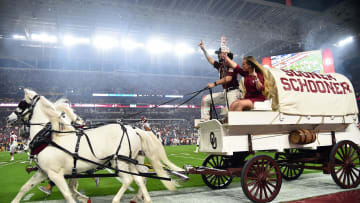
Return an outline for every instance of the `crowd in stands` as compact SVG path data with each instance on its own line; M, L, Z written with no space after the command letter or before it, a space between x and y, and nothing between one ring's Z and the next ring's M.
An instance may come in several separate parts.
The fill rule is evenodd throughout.
M116 122L119 118L123 122L132 126L141 127L140 117L144 116L147 118L153 132L160 138L164 145L191 144L196 143L197 135L196 131L194 131L194 119L199 118L200 116L200 109L125 109L103 108L98 109L94 108L76 108L75 111L79 115L86 121L88 125L98 123ZM5 122L1 122L0 135L0 144L8 146L10 141L9 139L10 131L14 129L18 136L18 130L14 128L9 129L5 127ZM7 108L7 111L1 111L1 117L3 118L9 115L15 108ZM19 143L21 143L23 139L19 137Z
M193 144L197 138L197 134L194 130L194 119L200 118L200 109L130 109L102 108L76 108L76 113L89 123L90 122L113 122L119 119L126 123L139 127L141 127L140 120L142 116L146 117L154 133L160 137L164 145L181 144Z
M73 102L88 103L88 102L97 103L111 102L122 103L130 103L134 102L141 103L153 103L160 102L156 95L181 95L195 91L204 88L208 82L212 82L214 78L175 76L146 74L140 75L132 73L114 72L115 73L101 72L58 71L40 70L31 69L27 70L21 69L0 69L0 102L16 100L22 98L23 94L22 88L30 88L43 95L53 98L58 98L65 96ZM93 97L92 93L113 93L130 94L153 95L155 96L140 97L136 98L130 97ZM201 97L197 97L188 104L199 104Z
M140 75L132 73L124 73L120 72L110 73L103 72L57 71L26 69L6 69L0 68L0 103L9 103L11 102L18 103L24 96L23 88L28 88L32 89L52 101L65 97L69 99L71 103L124 104L124 105L135 104L139 105L158 104L165 102L173 98L158 97L158 95L183 95L201 89L215 79L202 77L193 77L146 74ZM120 119L132 125L137 125L136 121L140 120L141 116L147 117L154 132L160 135L165 145L174 144L192 144L197 137L193 128L195 118L200 118L200 109L191 108L191 109L158 108L154 109L138 108L75 108L76 112L85 120L99 122ZM0 107L0 143L9 143L9 129L4 128L6 127L5 118L16 108L12 107ZM95 97L91 95L94 93L140 94L148 96L136 97ZM201 94L185 104L188 104L200 106L202 94ZM169 104L178 104L190 97L185 97Z

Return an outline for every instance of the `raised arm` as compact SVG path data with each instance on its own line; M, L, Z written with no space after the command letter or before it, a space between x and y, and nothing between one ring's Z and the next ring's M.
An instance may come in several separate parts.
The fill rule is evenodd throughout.
M227 54L224 55L226 62L231 66L229 67L235 68L237 65L237 63L235 62L227 56Z
M260 77L259 76L256 72L254 68L254 71L252 73L248 74L253 77L255 82L256 88L259 91L263 91L264 89L264 79L262 73Z
M211 65L214 65L214 61L215 62L213 58L209 55L205 49L203 41L201 40L200 44L199 45L199 46L203 52L206 58Z

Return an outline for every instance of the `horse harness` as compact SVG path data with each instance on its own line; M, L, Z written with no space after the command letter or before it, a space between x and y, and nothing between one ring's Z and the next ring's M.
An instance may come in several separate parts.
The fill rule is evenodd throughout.
M94 157L100 160L109 160L113 159L126 161L134 164L138 164L137 160L131 158L131 145L129 137L127 131L126 127L121 123L119 123L123 131L122 137L120 141L119 145L115 153L115 154L108 156L104 158L98 158L95 154L89 138L85 131L85 130L89 129L93 129L92 127L84 129L79 127L75 128L75 131L58 131L52 130L52 126L50 122L45 125L45 127L36 134L34 138L30 143L29 147L32 155L36 155L42 151L47 145L51 145L71 155L74 159L74 165L72 174L76 174L76 170L77 160L80 159L86 161L91 161L79 156L80 142L82 137L85 136L89 147ZM54 142L52 141L51 137L52 133L76 133L77 139L74 153L71 152ZM124 139L123 140L125 134L127 138L129 145L130 150L129 152L129 156L119 155L117 154L121 148L122 143Z
M131 158L131 145L129 137L126 126L120 121L115 122L121 126L123 132L118 148L114 154L104 158L98 158L95 154L92 147L90 140L88 136L84 131L106 125L104 124L87 127L74 125L72 121L72 125L75 129L75 131L57 131L53 130L50 122L45 124L43 123L30 123L36 103L40 100L40 95L35 95L30 104L23 100L19 103L18 108L22 111L20 112L16 111L14 112L21 120L26 127L30 127L32 125L41 125L45 127L37 133L32 140L29 145L30 151L31 149L30 164L33 157L39 153L46 147L49 145L51 145L59 149L68 154L74 158L74 165L72 171L72 175L66 175L65 177L71 178L75 178L81 176L77 172L76 166L77 164L77 160L81 160L98 166L98 169L108 168L109 169L115 170L114 176L119 172L145 177L153 178L157 179L170 181L170 178L156 176L152 173L136 173L122 170L118 168L118 160L125 161L136 165L140 165L137 160ZM63 147L52 141L51 137L52 133L76 133L77 137L78 137L74 153L71 152ZM79 156L78 152L80 145L81 136L85 136L90 149L94 157L100 160L106 160L105 164L101 164L83 157ZM119 155L118 152L120 151L121 147L125 134L127 138L129 146L129 156ZM109 163L111 159L115 160L116 166L114 169ZM108 178L110 174L101 174ZM25 117L30 114L28 119L25 120Z
M30 104L25 101L27 100L23 100L18 104L18 108L21 109L21 112L19 112L15 111L15 113L21 120L26 126L30 126L28 120L29 121L30 121L33 115L34 108L37 103L40 99L40 97L41 96L37 95L32 99ZM27 120L26 122L24 118L29 114L29 118L27 119L28 121ZM29 109L26 111L24 110Z
M52 126L50 122L45 125L43 129L38 132L30 143L29 147L31 151L32 156L36 155L49 145L53 146L68 154L72 156L74 160L73 162L72 175L68 177L74 178L78 176L77 169L77 161L79 160L87 162L98 166L98 169L108 168L116 171L115 175L119 172L127 173L131 175L136 175L146 177L154 178L164 180L170 180L170 178L158 177L150 173L135 173L127 171L122 170L118 168L118 160L125 161L137 165L139 165L138 161L132 158L131 157L131 145L128 133L125 125L121 123L117 123L122 127L123 133L121 139L116 151L113 155L108 156L104 158L98 158L95 154L89 138L85 131L89 129L93 129L94 127L82 128L76 126L75 131L58 131L52 130ZM75 152L73 153L63 147L52 141L51 137L52 133L76 133L77 139L75 148ZM79 156L80 141L82 136L85 136L89 147L94 157L100 160L106 160L105 164L98 163L83 157ZM117 153L120 151L125 135L128 140L129 146L129 156L124 156ZM110 160L115 160L116 166L112 167L109 163ZM102 126L106 124L100 125Z

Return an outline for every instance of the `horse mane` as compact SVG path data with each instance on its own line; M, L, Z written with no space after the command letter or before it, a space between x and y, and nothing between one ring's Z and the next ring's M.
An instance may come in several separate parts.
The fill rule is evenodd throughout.
M69 106L68 102L69 101L65 99L61 99L54 103L50 101L46 98L43 96L41 96L39 102L41 102L46 109L44 112L49 116L52 126L53 130L58 131L73 131L75 130L73 126L72 127L71 122L76 120L77 116ZM25 98L37 95L37 93L31 90L25 90L26 94L27 94ZM64 112L66 116L66 117L63 116L62 112ZM63 134L59 134L57 135L61 135Z
M62 98L53 103L47 99L45 97L41 96L39 102L41 102L47 110L47 111L44 112L50 117L50 121L52 125L52 128L57 131L74 131L75 129L71 124L72 121L78 121L79 119L80 118L80 122L83 123L82 119L78 116L70 106L69 104L69 100L65 98ZM34 91L30 89L24 89L25 95L25 100L30 103L31 100L38 94ZM65 113L66 117L63 117L62 112Z
M66 131L73 131L75 130L73 126L72 127L71 122L75 122L79 117L70 106L69 100L65 98L61 98L54 103L55 108L57 111L65 113L66 117L65 118L61 116L56 119L56 117L54 121L59 123L59 129L57 130ZM83 121L80 118L81 122Z
M42 104L49 110L45 113L50 117L50 121L52 125L54 130L59 131L74 131L75 129L71 124L72 121L79 121L80 118L80 123L83 124L84 122L78 115L74 113L74 110L70 107L69 100L65 98L62 98L53 103L44 97L40 96ZM24 89L25 95L25 99L29 104L33 98L37 95L38 95L35 91L27 88ZM64 112L66 116L67 117L62 117L62 112Z

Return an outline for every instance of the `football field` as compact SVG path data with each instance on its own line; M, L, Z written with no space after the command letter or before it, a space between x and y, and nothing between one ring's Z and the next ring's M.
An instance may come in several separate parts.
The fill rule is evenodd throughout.
M14 198L21 187L35 172L29 174L24 170L29 163L27 154L21 153L15 154L15 160L11 162L9 152L0 152L0 177L1 181L0 188L0 202L9 202ZM194 145L186 145L182 146L175 146L165 147L168 156L171 161L180 167L186 164L197 166L201 165L207 155L203 153L194 153L196 146ZM121 184L117 178L101 178L99 186L97 188L94 180L90 178L85 178L83 179L79 179L79 185L78 190L85 193L88 196L102 196L115 194L121 186ZM57 187L54 187L52 194L48 196L38 190L37 186L27 193L23 199L24 202L29 201L36 201L58 199L63 199L63 198ZM184 183L181 187L191 187L204 185L200 175L190 175L191 180ZM148 179L147 184L148 191L159 190L165 190L165 188L159 180L152 179ZM127 193L133 193L137 192L137 186L134 181ZM98 171L98 173L110 173L106 170ZM46 186L48 181L46 181L40 185Z
M0 152L0 177L1 181L0 188L0 202L10 202L15 196L21 187L35 172L29 174L24 170L29 163L26 154L22 153L15 154L15 160L11 162L9 152ZM184 145L182 146L167 146L165 149L170 160L178 166L181 167L186 164L194 166L200 166L205 158L208 156L204 153L194 153L196 146L194 145ZM94 180L90 178L79 179L79 185L78 190L90 197L99 196L113 195L118 191L121 186L118 178L101 178L99 186L97 188ZM48 196L38 190L37 186L26 194L22 201L24 202L31 201L37 201L59 199L63 199L62 195L56 187L53 190L52 194ZM189 175L190 180L184 183L181 187L193 187L202 186L206 185L202 182L201 175ZM152 179L148 179L147 184L148 191L161 190L165 190L165 188L159 180ZM126 193L133 193L137 192L137 187L134 181ZM98 171L98 173L110 173L106 170ZM44 182L39 185L47 185L48 180ZM239 182L241 178L235 178L234 181ZM265 153L272 157L273 153Z

